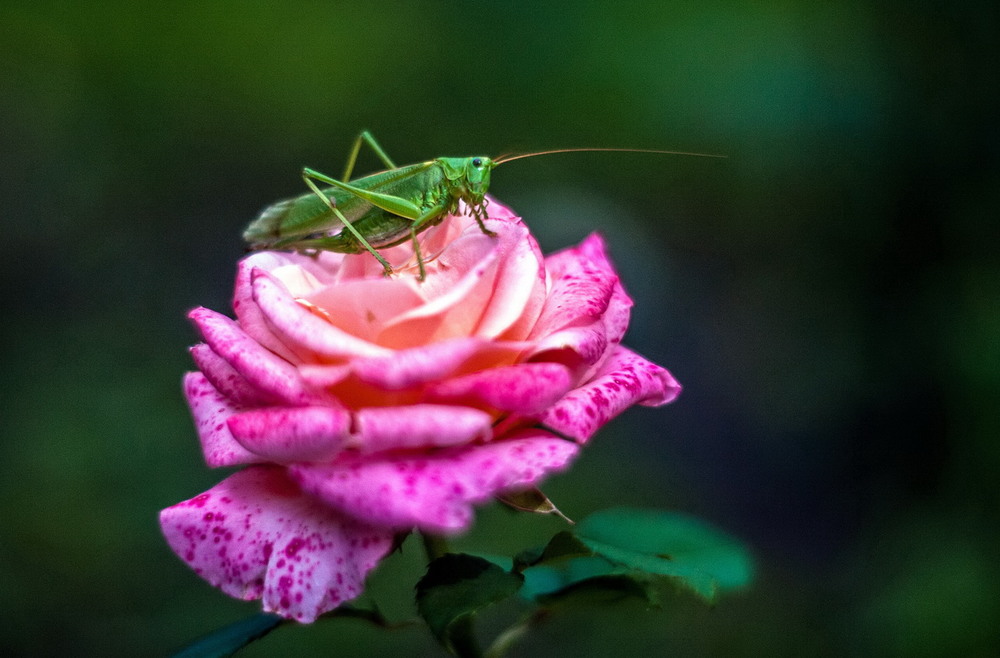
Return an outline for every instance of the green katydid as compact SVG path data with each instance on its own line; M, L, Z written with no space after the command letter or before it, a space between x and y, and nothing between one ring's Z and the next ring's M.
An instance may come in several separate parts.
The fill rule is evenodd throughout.
M494 158L484 156L462 157L443 157L398 168L367 130L355 139L342 180L337 180L309 168L303 168L302 178L312 192L278 202L264 209L242 234L252 249L286 249L304 251L327 250L351 255L367 250L380 262L386 275L392 275L392 267L376 249L398 245L408 239L412 240L421 282L426 275L417 235L455 213L463 201L484 234L493 236L482 221L488 218L485 195L489 187L491 170L498 165L516 159L552 153L584 151L618 151L696 155L703 154L641 149L594 148L564 149ZM352 181L351 176L362 144L368 144L388 169ZM329 186L321 190L317 183Z

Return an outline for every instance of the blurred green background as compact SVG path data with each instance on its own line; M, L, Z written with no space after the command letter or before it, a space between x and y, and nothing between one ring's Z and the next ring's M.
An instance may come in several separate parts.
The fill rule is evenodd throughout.
M339 176L351 139L368 127L400 164L433 157L579 146L663 148L726 154L728 159L581 153L518 161L495 171L493 193L524 216L548 252L572 244L595 229L604 232L636 305L627 344L674 371L686 390L670 408L633 410L602 431L575 468L545 488L570 517L619 503L674 508L702 516L751 543L760 568L754 589L710 607L668 592L663 608L582 609L554 617L511 655L797 655L986 656L999 650L998 505L1000 354L1000 268L995 243L1000 185L997 76L999 13L995 3L446 2L35 2L6 2L0 10L0 195L2 199L3 399L0 493L0 653L7 655L163 655L210 629L259 609L216 593L172 555L158 533L157 510L203 491L225 475L204 468L179 384L195 336L184 316L196 304L227 312L241 229L267 202L304 191L297 172L304 164ZM384 634L356 622L335 620L309 628L282 628L245 655L438 655L420 629ZM491 507L460 547L515 551L559 529L555 520L511 516ZM418 546L409 544L370 586L390 611L407 614L404 599L421 564Z

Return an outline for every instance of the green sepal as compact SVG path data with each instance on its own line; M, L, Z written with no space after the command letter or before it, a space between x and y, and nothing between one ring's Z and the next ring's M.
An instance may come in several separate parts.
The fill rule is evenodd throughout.
M416 585L416 598L418 611L442 646L454 653L461 655L477 655L478 651L469 621L474 613L487 606L512 596L521 588L523 578L520 574L508 572L488 560L465 554L447 554L430 562L427 572Z
M575 523L563 514L543 492L536 488L530 488L519 491L504 493L496 497L498 501L515 510L539 514L557 515L571 525Z

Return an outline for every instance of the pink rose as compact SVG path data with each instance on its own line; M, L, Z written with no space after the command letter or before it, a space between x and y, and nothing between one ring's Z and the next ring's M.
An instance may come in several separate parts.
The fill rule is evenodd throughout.
M598 428L633 404L658 405L671 401L681 389L668 372L618 344L627 328L631 304L596 234L577 246L545 258L522 221L494 201L486 224L498 237L484 235L470 216L454 216L420 236L428 277L419 283L410 244L381 250L397 273L388 279L372 255L257 253L240 262L233 304L237 321L202 307L189 314L205 341L191 349L199 372L188 373L183 385L209 466L249 465L205 493L162 511L161 524L171 548L201 576L235 598L263 598L264 609L305 622L360 594L366 575L391 547L395 533L415 528L432 533L455 534L470 526L475 505L502 493L527 488L566 466Z

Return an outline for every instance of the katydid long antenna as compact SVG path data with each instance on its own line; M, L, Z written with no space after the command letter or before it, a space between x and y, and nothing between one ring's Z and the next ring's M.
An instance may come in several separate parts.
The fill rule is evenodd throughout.
M519 159L550 154L577 152L621 152L644 153L678 155L687 156L717 158L726 158L729 156L723 155L680 151L651 149L613 148L571 148L555 149L522 154L502 155L492 161L497 165Z

